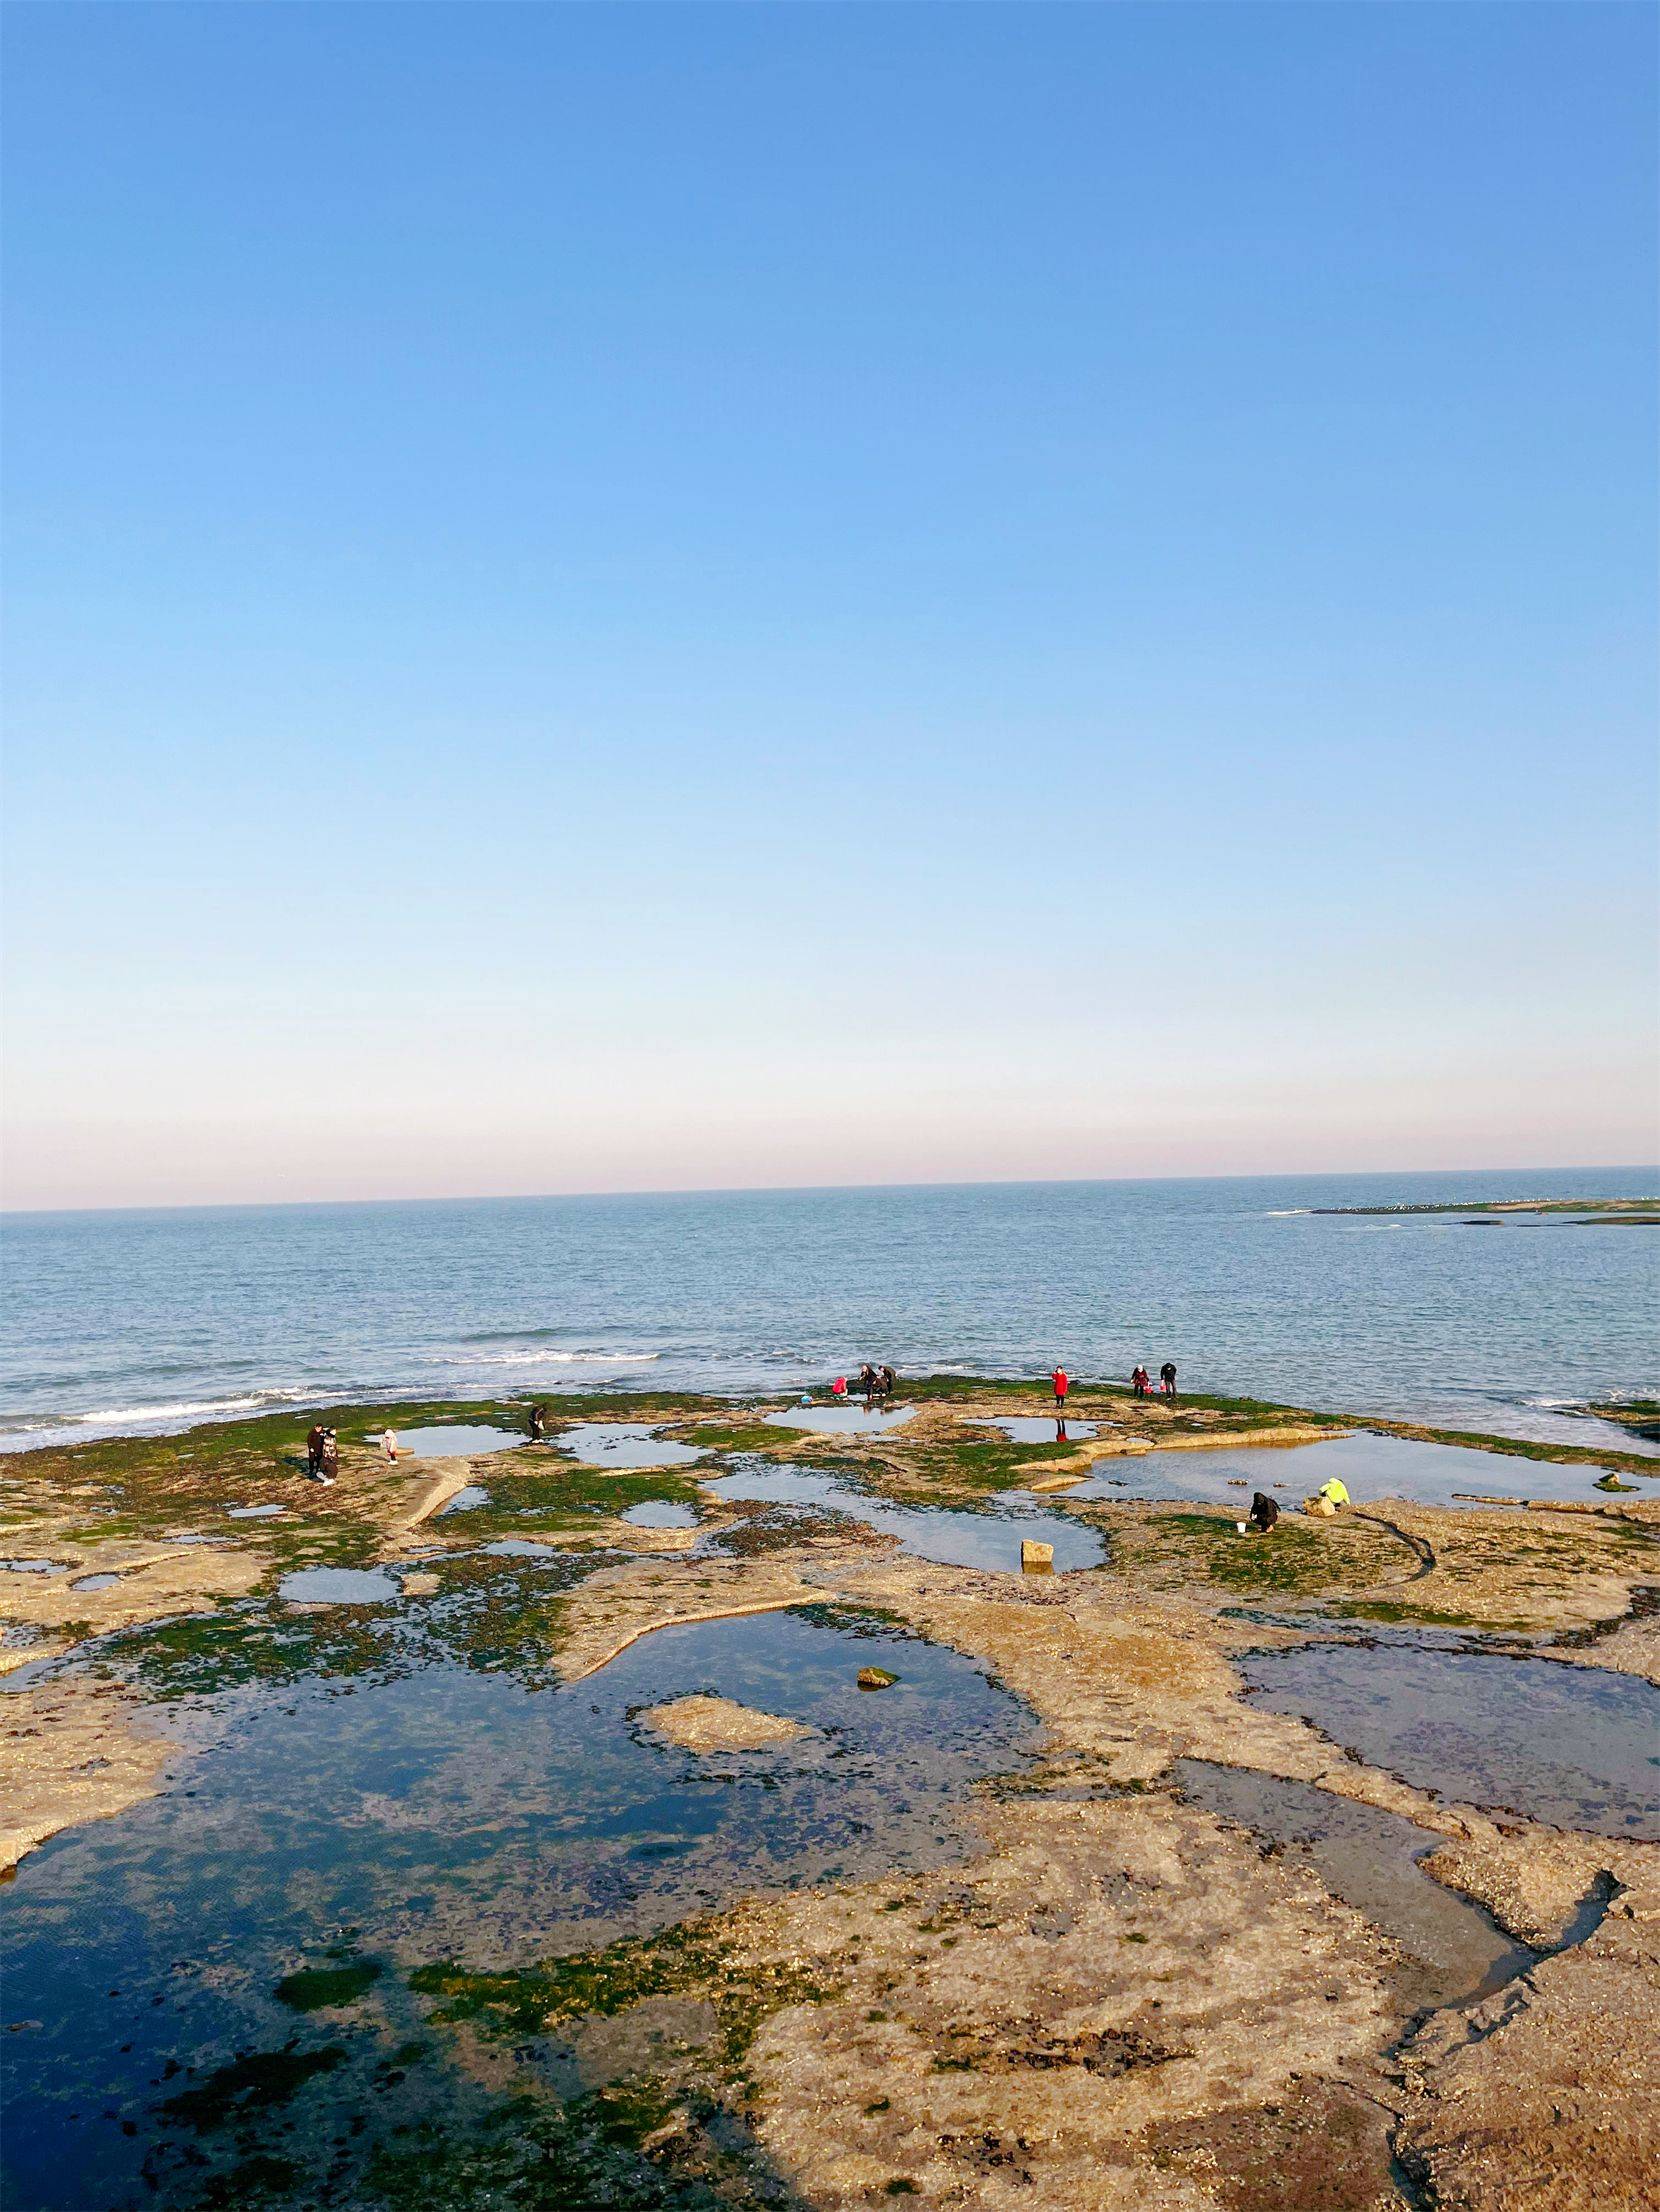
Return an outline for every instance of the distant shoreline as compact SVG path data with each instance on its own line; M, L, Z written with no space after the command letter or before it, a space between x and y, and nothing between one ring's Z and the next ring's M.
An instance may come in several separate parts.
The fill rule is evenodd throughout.
M273 1213L342 1213L360 1209L431 1209L634 1201L902 1195L926 1192L1067 1191L1363 1181L1547 1174L1647 1175L1655 1172L1655 1163L1590 1162L1571 1166L1343 1169L1043 1177L1021 1176L960 1179L686 1185L551 1189L501 1192L375 1193L350 1197L330 1195L132 1201L120 1203L37 1203L0 1205L0 1224L57 1220L239 1215ZM1464 1204L1306 1209L1316 1213L1460 1211L1488 1205L1524 1206L1526 1202L1477 1200ZM1545 1200L1544 1205L1660 1205L1658 1198L1614 1200Z

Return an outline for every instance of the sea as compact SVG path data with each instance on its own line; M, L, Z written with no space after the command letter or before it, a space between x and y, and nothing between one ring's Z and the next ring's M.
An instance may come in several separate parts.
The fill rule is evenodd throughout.
M1660 1229L1544 1216L1471 1225L1455 1214L1366 1217L1319 1208L1660 1194L1660 1167L1563 1171L995 1184L13 1214L0 1221L4 1330L0 1372L0 1450L181 1428L280 1408L409 1397L484 1398L637 1387L744 1395L809 1389L869 1358L906 1373L1041 1374L1060 1362L1082 1381L1176 1361L1182 1386L1569 1443L1624 1441L1624 1433L1572 1411L1585 1400L1660 1396Z

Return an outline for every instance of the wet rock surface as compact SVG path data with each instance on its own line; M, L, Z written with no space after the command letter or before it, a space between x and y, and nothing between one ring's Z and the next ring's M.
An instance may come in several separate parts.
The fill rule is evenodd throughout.
M714 1694L691 1694L644 1710L637 1717L640 1724L673 1744L696 1753L769 1748L811 1734L809 1724L784 1716L760 1711Z

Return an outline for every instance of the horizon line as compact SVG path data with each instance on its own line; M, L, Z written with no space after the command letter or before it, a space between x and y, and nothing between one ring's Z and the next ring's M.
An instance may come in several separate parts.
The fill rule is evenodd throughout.
M975 1178L926 1181L727 1185L643 1186L606 1190L556 1190L503 1193L450 1193L352 1198L217 1200L78 1206L0 1206L0 1221L60 1215L153 1214L295 1210L373 1206L505 1205L557 1201L606 1201L624 1198L722 1197L933 1190L1085 1188L1107 1185L1141 1186L1161 1184L1376 1180L1392 1177L1455 1177L1461 1175L1574 1175L1590 1173L1651 1173L1660 1181L1659 1162L1591 1162L1551 1168L1474 1166L1435 1168L1301 1170L1199 1175ZM1660 1189L1650 1195L1660 1203Z

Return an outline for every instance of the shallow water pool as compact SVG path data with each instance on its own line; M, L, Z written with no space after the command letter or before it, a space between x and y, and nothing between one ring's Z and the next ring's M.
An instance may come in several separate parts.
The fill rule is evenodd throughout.
M989 1427L997 1429L1011 1442L1023 1445L1087 1441L1098 1434L1100 1423L1048 1416L991 1417L969 1423L970 1427Z
M278 1586L278 1595L290 1603L377 1604L395 1600L400 1594L399 1585L390 1575L380 1571L318 1566L296 1570L286 1576Z
M526 1436L490 1425L470 1424L445 1424L410 1429L398 1433L399 1447L422 1459L475 1455L522 1446L529 1441ZM378 1444L379 1436L372 1436L367 1441Z
M659 1529L689 1529L697 1526L697 1515L690 1506L659 1500L647 1500L628 1508L620 1518L631 1526Z
M1597 1500L1594 1484L1603 1471L1595 1465L1572 1466L1365 1432L1295 1447L1258 1446L1168 1450L1107 1460L1071 1497L1197 1499L1233 1504L1260 1488L1282 1503L1301 1501L1334 1476L1342 1480L1358 1506L1389 1497L1461 1508L1487 1498Z
M1076 1520L1043 1511L1023 1492L1002 1493L998 1510L979 1511L890 1505L826 1474L755 1461L704 1485L714 1494L730 1501L801 1507L842 1514L896 1537L905 1551L936 1562L997 1571L1020 1572L1022 1539L1052 1543L1056 1572L1096 1566L1106 1557L1105 1539Z
M915 1407L886 1409L850 1404L793 1407L764 1415L766 1424L801 1432L831 1434L871 1434L896 1429L915 1417Z
M554 1440L559 1449L582 1464L601 1467L651 1468L690 1463L707 1456L702 1449L659 1436L657 1424L618 1422L583 1424L563 1432Z
M1660 1690L1640 1678L1563 1663L1382 1642L1317 1644L1249 1656L1241 1663L1251 1701L1277 1713L1301 1715L1357 1756L1447 1800L1518 1813L1550 1825L1615 1836L1660 1840Z
M5 2202L35 2212L199 2201L185 2160L240 2156L230 2128L195 2130L160 2108L245 2052L332 2051L331 2070L253 2117L261 2155L294 2160L291 2204L379 2202L360 2177L389 2123L463 2124L473 2092L402 1979L412 1966L444 1960L502 1968L659 1926L747 1893L950 1862L972 1847L953 1810L974 1780L1021 1764L1040 1737L1031 1713L959 1655L903 1636L784 1614L663 1630L569 1689L533 1688L507 1674L439 1664L390 1682L303 1686L276 1699L244 1695L239 1723L184 1769L170 1793L54 1839L21 1863L2 1928L8 2019L25 2025L8 2040ZM698 1758L633 1725L642 1707L703 1690L807 1722L815 1733L769 1751ZM380 1975L347 2009L300 2017L275 1995L285 1974L363 1957ZM857 1690L857 1669L876 1661L900 1678L879 1697ZM386 2054L413 2035L421 2057L404 2089Z

